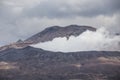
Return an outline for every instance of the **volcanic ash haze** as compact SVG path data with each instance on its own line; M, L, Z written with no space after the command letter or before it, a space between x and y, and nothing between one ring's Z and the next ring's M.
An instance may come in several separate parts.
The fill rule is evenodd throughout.
M84 32L80 35L76 37L75 36L71 36L68 40L66 37L61 38L61 37L53 39L52 41L45 42L43 43L39 43L34 45L30 45L37 48L41 48L46 50L58 52L57 51L65 52L69 52L84 51L93 51L91 50L100 51L120 51L120 36L118 35L112 35L104 28L100 28L95 31L92 31L88 30Z

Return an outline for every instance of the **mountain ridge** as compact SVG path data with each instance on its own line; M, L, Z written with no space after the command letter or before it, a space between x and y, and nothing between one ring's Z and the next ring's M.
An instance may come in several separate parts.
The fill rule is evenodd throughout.
M88 26L84 26L74 25L70 25L68 26L63 27L57 26L55 26L49 27L40 32L36 34L31 37L30 37L23 41L19 39L18 41L4 46L0 47L0 51L5 50L9 48L16 48L17 49L26 47L32 44L37 44L35 43L50 41L54 39L54 38L61 37L67 37L68 40L70 36L77 36L81 34L85 31L88 30L92 31L96 31L96 28L95 28Z
M84 31L88 30L92 31L96 31L96 28L95 28L88 26L82 26L74 25L71 25L63 27L57 26L55 26L49 27L40 32L25 40L25 41L30 42L36 42L34 43L38 42L36 43L41 42L50 41L54 39L54 38L61 37L65 37L69 38L71 36L77 36L84 32ZM34 41L35 40L37 41Z
M54 52L45 50L38 48L32 47L29 45L33 44L40 43L38 42L50 41L55 38L60 37L66 37L69 39L70 36L77 36L81 34L87 30L94 31L96 31L96 29L88 26L80 26L70 25L72 26L64 27L55 26L48 28L47 28L41 32L32 36L24 41L20 40L19 40L16 42L9 45L6 45L0 48L0 80L120 80L120 52L118 51L89 51L69 52Z
M91 51L73 52L64 53L62 52L56 52L46 51L42 49L34 48L29 46L21 49L10 49L0 52L0 80L82 80L80 79L87 80L118 80L120 79L119 74L120 76L120 52L116 51Z

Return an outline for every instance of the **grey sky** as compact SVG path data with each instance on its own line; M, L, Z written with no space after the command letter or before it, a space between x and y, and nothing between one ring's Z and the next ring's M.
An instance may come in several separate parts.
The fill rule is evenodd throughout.
M19 39L19 38L24 39L40 31L49 26L57 25L64 26L72 24L85 25L87 25L92 26L97 28L103 26L105 27L112 32L120 32L120 22L119 24L120 18L120 0L0 0L0 45L6 44L10 42L13 42Z

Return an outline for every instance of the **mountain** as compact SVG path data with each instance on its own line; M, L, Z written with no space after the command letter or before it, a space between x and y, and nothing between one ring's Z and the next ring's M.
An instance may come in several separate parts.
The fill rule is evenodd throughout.
M21 40L16 41L18 42L11 43L11 44L0 47L0 80L120 80L120 52L118 51L91 51L71 52L66 52L68 53L61 52L57 52L47 51L39 48L35 48L28 45L40 43L53 40L54 38L61 37L67 37L68 40L70 36L77 36L81 34L87 30L94 31L96 31L96 29L92 27L88 26L68 25L70 26L63 27L55 26L47 28L46 29L42 31L23 41Z
M18 42L11 43L11 44L0 47L0 51L5 50L9 48L18 48L16 49L21 48L23 48L28 46L32 44L36 44L40 42L44 42L53 40L54 38L61 37L67 37L69 39L70 36L77 36L84 32L84 31L88 30L92 31L96 31L96 29L92 27L88 26L82 26L74 25L71 25L63 27L57 26L55 26L49 27L42 31L38 33L27 39L23 41L21 40L16 41Z
M5 50L0 52L0 80L120 80L120 52L114 51L92 51L74 52L65 53L59 52L54 52L46 51L41 49L30 47L29 46L21 49L15 49L13 48Z
M70 26L63 27L57 26L49 27L44 30L43 31L38 33L27 39L24 41L29 42L36 43L41 42L50 41L54 39L54 38L61 37L65 37L69 38L71 36L77 36L84 32L84 31L88 30L92 31L96 31L96 29L92 27L88 26L84 26L72 25L68 25Z

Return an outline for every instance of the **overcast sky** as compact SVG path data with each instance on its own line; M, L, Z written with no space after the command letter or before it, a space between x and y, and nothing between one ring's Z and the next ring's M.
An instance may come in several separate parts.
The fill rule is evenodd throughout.
M97 28L100 27L105 27L112 32L116 32L116 33L120 32L120 0L0 0L0 45L6 44L12 42L13 42L19 39L25 39L34 34L38 32L39 32L45 28L50 26L57 25L64 26L74 24L83 25L87 25L92 26Z

